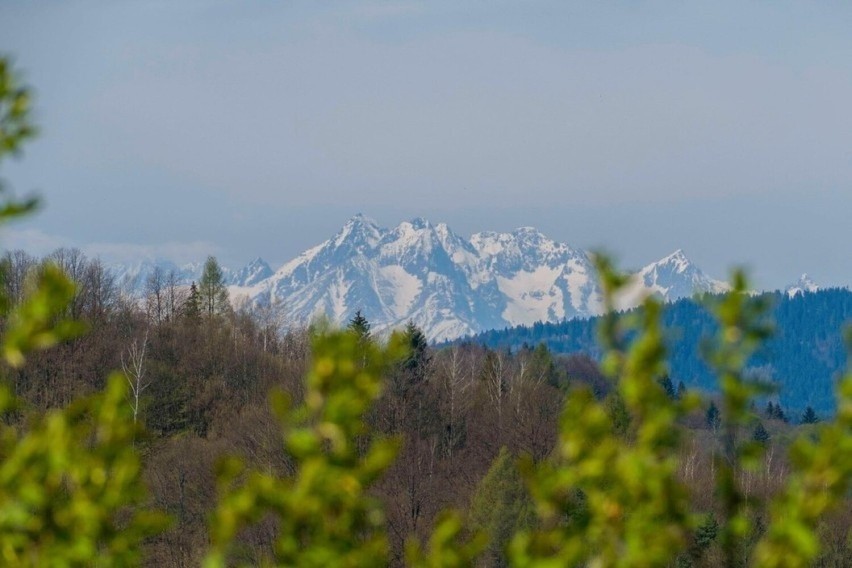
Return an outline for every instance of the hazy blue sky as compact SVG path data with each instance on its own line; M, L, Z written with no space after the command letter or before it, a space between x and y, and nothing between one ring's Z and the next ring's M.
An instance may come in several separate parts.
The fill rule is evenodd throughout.
M836 2L677 2L225 2L205 1L85 2L0 0L0 52L13 55L27 82L35 86L41 137L2 174L19 191L37 189L47 203L40 216L6 235L6 244L25 244L37 251L59 244L77 245L107 256L158 254L184 261L211 253L236 266L259 254L276 265L331 235L351 215L362 212L389 226L418 215L445 222L462 234L532 225L554 238L579 247L605 247L634 267L681 248L712 276L722 276L733 262L751 265L762 286L782 286L805 270L822 284L852 284L852 5Z

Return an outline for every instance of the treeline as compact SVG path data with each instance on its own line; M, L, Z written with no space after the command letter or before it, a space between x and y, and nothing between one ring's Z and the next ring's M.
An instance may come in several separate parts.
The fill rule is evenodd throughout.
M846 362L846 352L843 340L843 329L852 319L852 290L835 288L789 296L779 292L763 294L762 298L771 303L772 309L767 320L773 324L774 333L761 350L752 356L748 365L752 379L774 386L775 393L764 396L762 404L771 401L798 415L810 406L823 416L831 415L836 409L835 392L837 382ZM702 352L703 340L716 334L719 327L701 300L683 299L668 305L663 315L663 323L666 330L668 351L667 360L671 378L675 383L682 382L689 388L698 388L710 393L718 392L719 385ZM596 339L600 317L556 323L541 323L485 332L468 340L493 348L517 350L524 345L545 344L552 352L562 354L583 353L597 360L602 353Z
M216 259L209 258L201 280L191 287L179 286L156 272L149 276L144 297L132 297L122 290L100 263L75 250L61 250L41 260L13 251L3 259L5 293L19 299L29 280L46 261L59 264L79 284L67 314L88 323L88 334L31 356L26 366L5 373L26 406L15 415L22 428L30 417L102 389L110 369L124 369L129 387L128 406L148 434L135 442L141 453L152 507L168 512L175 521L168 531L146 541L144 557L149 565L197 566L209 547L209 518L217 499L215 466L224 455L240 455L251 467L283 477L295 473L294 459L283 443L284 433L269 406L268 393L277 389L298 405L304 397L304 378L312 362L311 341L317 330L288 327L270 305L231 307ZM548 342L535 342L531 335L520 346L491 348L471 341L434 349L412 323L403 332L407 355L385 372L383 391L366 416L371 434L363 437L364 452L373 436L388 436L402 441L398 457L370 491L383 502L393 565L402 565L406 538L427 539L440 511L450 507L467 513L470 534L479 529L491 537L482 565L499 566L506 563L505 547L514 532L537 526L532 499L515 464L519 455L541 465L553 457L561 410L570 394L587 389L601 402L622 436L631 436L631 411L594 359L584 354L555 355ZM689 563L712 566L723 555L712 527L725 513L711 490L718 472L713 453L723 450L723 434L717 404L708 400L679 419L686 438L680 450L679 478L688 485L694 510L707 520L694 538ZM754 410L745 434L768 448L763 473L739 472L748 498L762 501L784 484L790 469L785 450L798 416L774 403ZM275 520L267 517L239 534L235 558L256 565L268 558L278 530ZM848 561L850 516L842 513L824 526L825 561ZM375 343L368 320L355 313L347 328L365 345ZM659 383L672 400L685 398L692 387L673 374ZM754 518L766 520L767 510L756 506ZM673 307L678 315L693 304L684 302Z

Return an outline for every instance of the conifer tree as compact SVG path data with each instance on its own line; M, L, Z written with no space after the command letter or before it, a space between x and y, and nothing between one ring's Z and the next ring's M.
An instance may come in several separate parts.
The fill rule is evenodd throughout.
M222 314L228 311L229 305L229 297L222 270L214 256L208 256L203 269L198 288L201 300L201 307L203 312L209 316Z
M713 400L710 404L706 412L706 423L712 430L717 431L721 424L721 413Z
M786 415L781 407L780 403L774 404L770 401L767 406L767 416L773 419L779 420L786 423L788 420Z
M753 440L763 445L769 444L770 436L769 434L762 422L758 422L755 428L752 436Z
M555 366L552 354L545 343L542 342L537 345L533 352L533 362L537 370L544 372L548 380L548 382L553 383L552 379L555 372Z
M621 438L626 437L630 429L631 417L628 409L621 394L616 391L612 391L607 397L605 401L605 406L608 416L612 423L614 433Z
M676 400L678 397L673 383L667 374L662 377L658 381L661 386L671 400Z
M703 523L697 527L688 550L688 557L680 557L678 566L689 566L700 565L703 556L717 538L719 531L719 525L714 515L708 514Z
M351 332L355 333L361 342L368 342L371 338L371 326L366 317L362 314L361 310L357 310L353 318L349 321L348 328Z
M404 360L402 365L404 369L413 383L418 384L425 378L426 372L431 358L428 349L428 342L422 331L410 320L406 327L404 334L405 341L409 349L408 355Z
M189 294L184 306L184 315L191 320L195 320L201 315L201 297L195 282L191 283Z
M358 360L362 368L366 367L369 349L372 345L370 328L372 327L366 317L365 318L359 309L350 321L347 329L357 337L359 348L361 352Z
M802 416L801 422L804 424L814 424L820 421L815 411L811 406L807 406L807 407Z

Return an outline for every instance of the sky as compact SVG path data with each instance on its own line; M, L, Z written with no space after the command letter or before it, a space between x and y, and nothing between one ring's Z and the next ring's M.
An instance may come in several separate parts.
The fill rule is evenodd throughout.
M483 1L299 2L188 0L33 2L0 0L0 53L12 56L23 80L34 88L40 137L0 173L17 193L37 192L45 202L39 215L2 233L3 245L42 253L58 246L76 246L110 261L156 255L184 263L213 255L235 268L258 255L277 266L334 234L347 219L360 211L388 227L418 216L445 223L460 234L534 226L550 237L576 247L609 250L627 267L639 267L680 248L709 275L723 278L734 265L748 266L760 287L783 287L806 271L821 285L852 285L852 4L835 2L523 2Z

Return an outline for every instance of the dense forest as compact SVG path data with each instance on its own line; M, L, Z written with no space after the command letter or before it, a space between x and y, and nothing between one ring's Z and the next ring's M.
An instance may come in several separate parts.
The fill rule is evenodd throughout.
M749 370L754 380L773 385L774 392L763 397L763 403L771 401L798 413L810 406L823 415L834 413L836 384L846 364L846 352L843 340L843 329L852 319L852 290L836 288L796 294L791 297L781 291L762 295L773 307L768 319L773 324L774 334L749 361ZM667 336L669 373L674 385L683 382L687 388L697 388L709 393L718 392L716 378L702 355L702 341L718 332L718 326L700 299L683 299L668 305L662 317ZM544 323L485 332L468 340L493 348L516 350L526 345L544 344L554 354L585 354L597 360L601 354L597 334L600 317L555 323Z
M169 529L145 541L143 554L146 565L198 566L209 547L209 522L219 495L216 480L217 463L225 456L239 456L250 467L279 476L295 475L297 464L284 442L285 433L269 404L270 391L284 392L294 404L305 400L305 376L313 362L312 344L322 329L289 327L269 306L231 307L217 261L209 257L200 281L187 288L157 270L148 279L143 298L127 294L100 262L72 249L62 249L41 260L17 250L3 257L4 291L13 303L20 301L31 280L48 262L60 267L78 285L63 314L87 324L88 333L30 356L27 365L6 370L7 379L24 404L10 419L22 429L31 419L103 389L110 370L123 369L129 387L126 403L146 434L133 441L140 453L151 507L167 512L174 521ZM485 566L506 565L506 547L515 532L539 527L533 500L516 462L523 455L533 464L546 464L558 447L559 417L573 393L589 392L603 405L618 432L630 439L634 417L613 383L582 347L592 345L595 322L569 322L560 326L541 326L483 336L485 345L469 342L434 348L413 324L402 332L406 355L384 371L382 392L366 416L371 434L362 438L364 452L372 436L389 436L401 441L398 457L369 490L384 505L391 565L403 565L406 539L427 540L442 509L462 510L468 519L465 531L491 537L479 563ZM725 518L724 505L711 490L719 470L713 456L726 444L717 401L705 400L678 419L685 438L676 450L679 460L676 475L689 489L690 509L702 519L691 534L688 552L681 556L678 565L718 565L723 557L719 524ZM819 420L819 416L782 403L752 408L743 435L766 447L763 470L738 472L755 524L749 547L759 540L769 514L763 499L779 490L792 470L785 449L797 430ZM826 365L836 363L840 347L827 330L849 307L849 292L831 291L790 299L778 298L775 317L782 322L799 318L801 326L824 338ZM265 516L238 534L233 558L253 565L267 561L278 533L277 520ZM839 567L850 560L850 506L821 525L822 565ZM667 328L683 325L693 339L711 328L710 317L692 302L680 302L663 312ZM709 386L707 380L681 375L673 363L671 377L660 376L662 391L673 401L687 399L694 385ZM347 329L365 345L380 342L372 337L369 321L356 312ZM579 523L584 511L580 494L571 501ZM823 316L803 319L803 310Z

